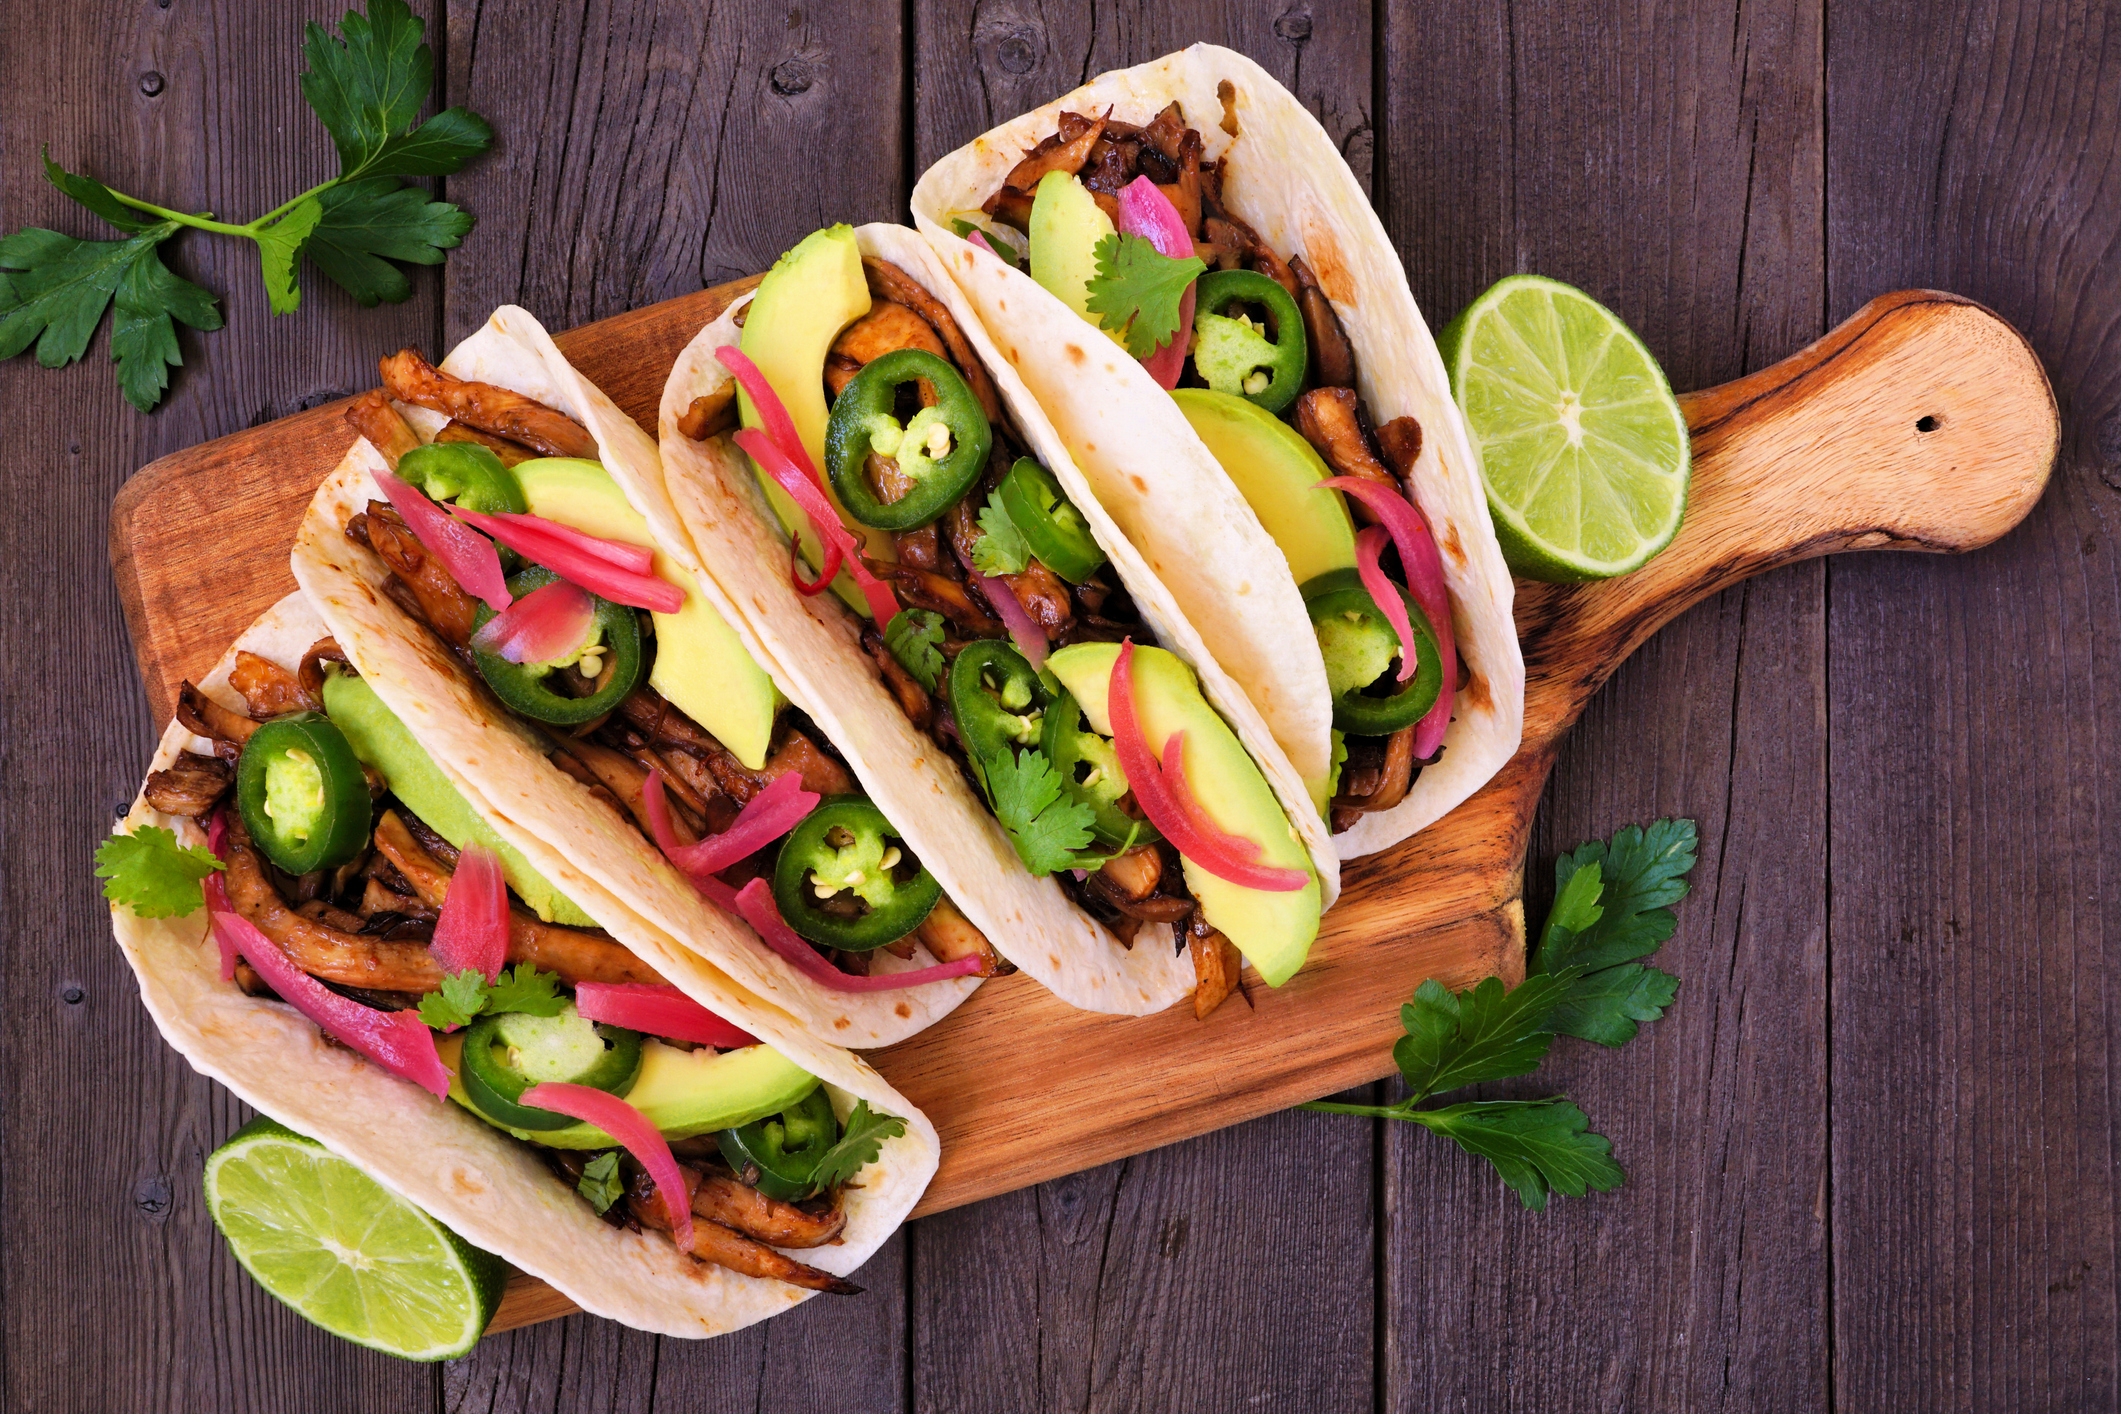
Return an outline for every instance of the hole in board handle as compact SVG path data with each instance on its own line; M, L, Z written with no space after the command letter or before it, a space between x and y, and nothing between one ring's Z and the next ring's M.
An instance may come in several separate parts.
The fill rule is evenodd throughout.
M1939 429L1943 423L1943 419L1935 415L1925 415L1916 421L1915 430L1919 433L1930 433Z

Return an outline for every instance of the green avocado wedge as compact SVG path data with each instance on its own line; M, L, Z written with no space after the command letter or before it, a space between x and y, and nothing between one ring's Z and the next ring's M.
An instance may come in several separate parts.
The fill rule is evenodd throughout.
M769 676L754 662L725 620L699 591L689 571L657 546L651 572L685 592L685 602L676 614L653 613L657 654L648 681L661 695L723 743L750 770L762 769L782 700ZM591 535L638 545L657 545L649 525L601 463L571 457L526 460L514 469L532 513Z
M1309 857L1269 783L1235 735L1203 697L1191 668L1167 650L1137 646L1133 660L1136 705L1144 735L1157 751L1174 731L1185 731L1189 783L1208 815L1227 831L1260 843L1262 865L1305 870L1314 876L1303 889L1283 893L1254 889L1226 881L1188 860L1184 864L1186 882L1211 925L1223 932L1272 987L1282 985L1301 967L1318 930L1322 892ZM1108 687L1119 645L1083 642L1052 653L1045 666L1079 702L1090 729L1109 737Z
M1249 505L1284 556L1299 586L1329 571L1355 567L1355 530L1342 493L1331 488L1317 489L1317 483L1334 475L1311 445L1286 422L1243 398L1206 389L1180 388L1171 393L1181 412Z
M1088 311L1088 284L1096 272L1095 249L1099 241L1115 232L1114 224L1075 175L1061 171L1045 173L1036 189L1030 220L1030 272L1035 281L1093 325L1102 327L1100 317Z
M423 748L365 680L347 673L327 676L323 693L328 716L347 738L360 760L380 773L392 791L417 817L459 849L474 841L499 855L508 885L542 920L567 926L593 928L601 926L543 877L467 803Z

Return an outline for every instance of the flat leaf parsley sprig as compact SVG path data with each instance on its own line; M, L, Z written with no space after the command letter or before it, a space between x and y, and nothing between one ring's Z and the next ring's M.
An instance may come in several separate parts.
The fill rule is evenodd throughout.
M471 215L399 179L452 174L491 145L491 126L466 108L453 107L413 126L433 84L433 60L422 23L401 0L371 0L367 15L349 10L336 37L314 22L306 25L300 91L331 137L341 162L340 173L244 225L174 210L122 193L44 158L48 181L126 236L116 241L83 240L32 226L0 240L0 359L17 355L34 343L39 364L56 368L80 359L106 309L114 307L110 349L123 395L141 412L153 410L167 388L169 368L182 363L174 323L209 332L223 325L216 295L168 270L159 247L187 227L255 242L272 313L291 314L301 303L297 267L302 258L365 306L407 299L411 284L394 262L438 265L472 227Z
M1563 1098L1467 1101L1431 1109L1418 1108L1438 1093L1535 1071L1559 1033L1618 1048L1637 1034L1640 1023L1659 1019L1677 994L1678 978L1639 962L1672 935L1677 921L1671 907L1688 893L1687 875L1695 864L1698 836L1693 820L1668 819L1619 830L1610 842L1592 841L1556 860L1556 896L1520 986L1508 990L1497 976L1455 994L1434 979L1424 981L1400 1013L1404 1034L1392 1054L1410 1093L1396 1105L1377 1106L1318 1101L1300 1107L1315 1112L1387 1118L1416 1123L1490 1161L1528 1209L1543 1211L1551 1191L1574 1197L1618 1187L1626 1176L1580 1109Z

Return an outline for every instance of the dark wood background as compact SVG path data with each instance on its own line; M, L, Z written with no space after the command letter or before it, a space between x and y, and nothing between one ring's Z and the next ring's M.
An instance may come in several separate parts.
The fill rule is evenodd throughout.
M12 671L0 708L0 1074L0 1374L7 1411L1221 1410L2108 1409L2121 1402L2115 1182L2121 1018L2108 943L2121 857L2121 761L2100 730L2121 689L2121 11L2081 0L1747 0L1713 7L1526 0L1386 4L908 0L903 6L599 0L584 7L427 0L443 98L493 120L497 152L445 186L480 225L407 304L364 312L312 275L299 317L268 318L249 248L186 235L172 264L223 295L229 329L183 339L188 365L153 418L122 403L98 342L80 367L0 363L0 656ZM1526 1215L1485 1168L1417 1132L1288 1113L913 1225L865 1269L871 1289L703 1346L579 1317L495 1338L443 1369L377 1358L313 1331L256 1290L223 1252L196 1192L202 1158L245 1114L159 1042L108 936L88 854L134 786L153 737L104 556L109 498L156 455L368 387L377 354L411 341L437 353L509 299L561 328L751 271L824 221L899 218L914 174L975 133L1096 73L1200 39L1242 48L1295 88L1369 182L1433 324L1503 273L1532 269L1585 286L1632 321L1682 388L1722 382L1788 354L1883 290L1938 285L1986 302L2029 334L2055 383L2066 426L2053 488L2022 530L1966 560L1861 555L1801 565L1729 591L1674 624L1622 668L1565 748L1534 839L1534 907L1555 850L1660 813L1702 821L1698 885L1663 960L1685 980L1675 1012L1618 1056L1563 1042L1539 1079L1583 1104L1630 1171L1625 1190ZM41 182L37 150L161 203L246 219L330 173L331 149L296 93L298 17L334 18L334 2L0 0L0 222L106 235Z

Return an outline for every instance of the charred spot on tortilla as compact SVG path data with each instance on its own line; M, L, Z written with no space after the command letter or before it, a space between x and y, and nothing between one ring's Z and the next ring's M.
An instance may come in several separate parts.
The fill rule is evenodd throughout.
M1492 709L1493 703L1486 679L1476 672L1470 674L1460 690L1468 700L1468 706L1474 710L1487 711Z
M1454 561L1461 568L1467 564L1467 559L1457 525L1446 525L1443 545Z
M910 1008L905 1002L901 1001L894 1006L895 1014L903 1018L908 1018L912 1015Z
M1353 307L1357 302L1356 285L1330 228L1307 220L1304 224L1306 246L1310 265L1325 293L1337 304Z
M1139 474L1129 473L1129 479L1139 493L1147 494L1148 489L1145 481Z
M1087 356L1084 349L1075 343L1068 343L1065 347L1068 356L1072 362L1079 365L1085 362Z
M1233 138L1240 136L1240 127L1236 114L1237 89L1231 81L1225 79L1218 82L1217 95L1223 110L1220 126L1224 132Z

